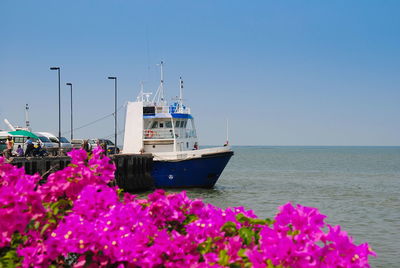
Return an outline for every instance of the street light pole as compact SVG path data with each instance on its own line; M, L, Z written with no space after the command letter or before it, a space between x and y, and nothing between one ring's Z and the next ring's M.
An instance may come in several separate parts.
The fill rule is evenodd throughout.
M108 79L114 80L115 96L115 109L114 113L115 121L115 142L114 140L115 146L114 152L116 155L117 151L117 77L108 77Z
M50 67L50 70L57 70L58 72L58 90L59 108L59 125L58 142L58 148L60 154L61 146L60 140L61 138L61 97L60 80L60 67Z
M70 99L71 107L71 121L70 119L71 123L71 143L73 139L73 105L72 90L72 83L66 83L66 85L70 86L71 100Z

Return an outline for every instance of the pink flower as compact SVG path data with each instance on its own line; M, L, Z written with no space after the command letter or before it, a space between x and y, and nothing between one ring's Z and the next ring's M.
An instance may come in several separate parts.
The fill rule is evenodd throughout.
M214 267L237 266L268 267L272 265L286 267L369 267L368 257L375 254L367 244L355 245L350 237L338 226L333 227L324 223L326 216L319 213L318 209L288 203L279 208L279 212L270 226L264 221L258 219L253 211L240 207L222 209L197 199L192 200L187 197L185 192L168 194L163 190L158 190L148 195L148 199L140 199L127 193L121 194L118 187L110 187L106 184L114 179L115 166L103 155L100 149L95 149L90 157L84 150L71 151L71 165L49 176L45 185L38 185L39 176L26 175L23 170L7 164L0 157L0 250L15 250L22 259L22 267L47 267L52 263L62 267L67 261L76 267ZM25 236L19 242L15 239L18 235ZM75 254L76 259L71 259L71 253Z

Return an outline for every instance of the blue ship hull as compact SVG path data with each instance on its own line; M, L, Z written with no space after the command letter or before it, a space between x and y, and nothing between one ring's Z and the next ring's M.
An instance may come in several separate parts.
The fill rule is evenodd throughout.
M227 152L204 155L200 158L196 158L178 161L154 161L153 166L152 175L154 182L156 188L172 188L191 187L212 188L215 184L234 152L231 151Z

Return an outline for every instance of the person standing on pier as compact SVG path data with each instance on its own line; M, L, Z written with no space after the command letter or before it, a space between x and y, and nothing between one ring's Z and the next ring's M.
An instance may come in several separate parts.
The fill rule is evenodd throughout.
M6 143L6 156L7 158L12 157L12 152L14 144L14 142L11 136L8 136Z
M84 141L81 148L83 149L88 153L92 152L91 151L90 145L88 141L89 140L84 140Z
M27 139L25 143L26 145L25 157L30 156L31 156L32 152L34 148L34 146L32 140L31 141L30 137L27 137Z

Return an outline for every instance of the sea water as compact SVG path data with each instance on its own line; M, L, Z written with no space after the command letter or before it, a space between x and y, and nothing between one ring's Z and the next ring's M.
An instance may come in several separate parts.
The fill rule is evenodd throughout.
M228 164L214 189L192 189L186 190L189 197L194 198L201 198L206 202L222 207L242 206L254 210L259 218L272 218L277 212L278 207L288 202L319 208L320 212L328 216L326 222L332 225L339 225L352 236L357 244L368 242L374 251L378 254L378 258L370 257L370 263L372 267L400 267L400 147L254 147L233 147L235 154Z

